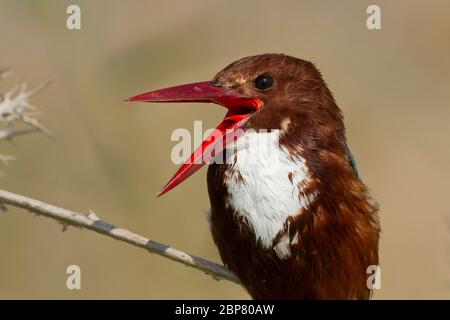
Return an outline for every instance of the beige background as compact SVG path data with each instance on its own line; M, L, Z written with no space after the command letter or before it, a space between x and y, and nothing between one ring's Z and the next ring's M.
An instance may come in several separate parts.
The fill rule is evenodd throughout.
M53 84L32 100L46 112L41 119L57 136L56 143L38 134L17 139L17 147L1 144L1 152L17 155L17 160L0 169L7 174L0 181L1 188L24 194L71 209L83 211L91 209L107 221L212 260L220 261L204 216L208 206L204 169L161 199L154 196L177 168L170 160L171 147L170 134L176 128L184 127L192 130L194 120L204 120L207 128L217 124L224 112L222 108L208 105L122 105L122 99L146 90L180 83L207 80L228 63L243 56L268 52L282 52L313 61L319 66L345 115L349 141L363 178L380 204L383 233L381 245L382 289L375 293L375 298L450 298L449 172L450 5L450 1L206 1L2 1L0 5L0 66L12 67L16 73L0 84L4 89L23 79L33 86L52 78ZM240 287L224 281L217 282L199 272L94 233L70 228L65 234L54 221L35 217L12 207L9 212L0 216L0 298L137 298L141 299L170 298L249 298ZM366 9L369 3L379 3L382 9L382 31L370 31L365 27ZM82 291L70 291L65 288L65 269L71 263L82 267ZM82 31L70 31L65 28L66 8L71 3L81 4Z

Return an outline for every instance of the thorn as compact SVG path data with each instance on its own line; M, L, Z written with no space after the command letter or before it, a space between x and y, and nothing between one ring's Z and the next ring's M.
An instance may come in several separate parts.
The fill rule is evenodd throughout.
M213 275L208 274L210 273L205 272L205 274L211 276L214 280L219 281L221 280L221 278L217 276Z
M53 133L49 130L36 119L35 118L31 118L27 116L23 115L21 115L21 117L17 120L19 120L28 125L39 131L51 139L55 141L55 139Z
M6 92L4 94L5 99L10 100L11 100L12 97L15 96L16 92L18 91L19 87L18 85L15 85L12 87Z
M49 86L53 81L54 80L50 80L46 82L45 82L31 90L27 93L25 94L27 98L31 97L40 92ZM26 83L23 83L23 84L25 87L26 89Z
M59 222L62 228L62 232L64 232L68 230L69 224L65 222Z
M88 218L89 218L95 221L99 220L101 219L97 216L93 210L89 209L89 211Z

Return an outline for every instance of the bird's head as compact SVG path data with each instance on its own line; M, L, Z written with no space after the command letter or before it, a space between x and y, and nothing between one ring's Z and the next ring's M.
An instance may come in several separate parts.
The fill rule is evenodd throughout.
M218 73L212 80L188 84L151 91L131 97L125 101L160 102L208 102L218 104L229 110L213 134L203 141L201 145L182 166L161 191L158 195L166 193L187 178L217 155L217 151L222 151L232 140L228 136L238 136L249 129L283 130L283 141L288 146L298 144L314 149L322 143L328 144L332 141L344 140L344 127L341 113L319 72L313 64L307 61L280 54L264 54L240 59L232 63Z

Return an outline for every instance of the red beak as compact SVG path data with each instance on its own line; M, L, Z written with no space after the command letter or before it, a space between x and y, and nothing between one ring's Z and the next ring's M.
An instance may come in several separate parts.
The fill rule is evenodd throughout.
M129 102L139 101L146 102L211 102L226 107L228 111L222 122L218 125L212 134L202 142L202 144L179 169L175 174L158 194L158 197L169 191L182 182L198 170L204 165L212 160L218 155L218 151L223 151L227 145L234 141L235 137L241 134L243 130L236 130L242 128L251 116L257 111L261 109L263 104L260 99L246 96L234 90L220 86L211 81L207 81L177 86L153 91L134 96L126 100Z

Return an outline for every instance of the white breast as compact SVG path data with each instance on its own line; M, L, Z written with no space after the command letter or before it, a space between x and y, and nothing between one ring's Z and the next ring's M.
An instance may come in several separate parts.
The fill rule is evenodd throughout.
M304 159L300 157L291 157L287 150L279 145L279 131L273 131L269 133L259 133L249 131L239 138L235 145L235 152L229 156L228 161L234 164L226 173L226 183L230 194L227 203L241 216L245 217L249 225L253 229L256 239L260 239L265 248L274 248L280 257L288 256L290 253L289 249L290 239L282 238L279 243L274 245L273 241L278 233L282 230L288 217L300 214L301 208L305 208L309 204L309 200L299 195L303 184L308 178L308 170Z

